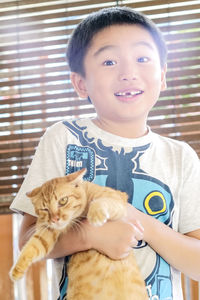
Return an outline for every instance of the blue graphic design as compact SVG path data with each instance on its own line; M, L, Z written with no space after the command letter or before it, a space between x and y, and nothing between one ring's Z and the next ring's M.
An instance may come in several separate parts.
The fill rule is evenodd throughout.
M95 154L93 150L88 147L80 147L76 145L68 145L67 150L67 155L66 174L68 174L73 173L75 169L80 169L85 168L87 169L87 173L85 175L85 180L90 181L94 180L94 174L95 164L94 166L95 160Z
M160 181L146 174L133 174L134 194L132 203L135 207L143 212L148 214L159 220L164 223L170 227L172 227L171 223L173 211L174 204L170 190L167 185L164 184ZM173 293L171 283L171 274L170 267L166 261L154 252L155 258L155 263L154 267L151 271L150 275L146 279L146 285L151 287L151 295L159 295L159 299L173 299L172 297ZM143 242L136 247L138 248L149 246Z
M59 298L56 300L65 300L66 298L66 293L67 289L68 279L66 273L67 275L67 264L69 261L70 256L66 256L68 257L65 257L64 262L62 273L62 276L59 284L60 292Z
M115 149L111 146L104 146L100 138L88 138L87 127L80 127L75 120L71 123L65 121L64 123L77 140L77 145L68 144L66 151L66 174L74 172L84 167L88 169L84 179L92 181L100 185L107 186L126 192L129 196L129 202L141 211L157 219L171 227L174 204L172 195L168 186L154 177L152 177L140 168L140 158L150 146L150 144L132 148L126 154L123 148ZM160 300L169 299L173 299L173 294L171 282L171 272L168 263L152 250L151 251L154 264L146 279L146 285L152 289L149 294L150 298L155 295L158 295ZM149 247L146 243L142 242L138 244L136 251L142 248L148 251ZM63 273L62 281L67 279L66 274Z

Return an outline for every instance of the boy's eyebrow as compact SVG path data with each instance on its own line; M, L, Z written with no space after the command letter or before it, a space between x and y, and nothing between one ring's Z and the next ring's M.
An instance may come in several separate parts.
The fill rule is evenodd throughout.
M140 41L132 44L134 45L132 46L138 46L142 45L146 46L152 50L154 50L153 46L148 42L144 41Z
M107 46L100 47L94 54L95 57L99 55L100 53L108 49L118 48L116 47L118 46L112 45L105 45Z
M114 49L119 47L116 45L106 45L104 46L99 48L94 54L95 57L99 55L102 52L108 49ZM152 50L153 50L153 48L151 44L145 41L138 41L140 42L136 42L131 45L134 47L136 47L142 45L146 46Z

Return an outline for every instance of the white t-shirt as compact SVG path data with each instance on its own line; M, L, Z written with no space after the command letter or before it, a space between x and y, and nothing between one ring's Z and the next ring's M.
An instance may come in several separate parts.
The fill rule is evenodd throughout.
M106 185L127 192L129 196L129 200L135 207L157 219L183 234L200 228L200 211L199 198L200 176L200 162L196 154L186 143L177 141L155 134L149 129L148 134L140 138L134 139L123 138L104 131L98 127L89 119L59 122L49 128L41 139L35 155L26 177L19 192L11 205L11 209L20 212L25 212L35 216L34 207L25 193L40 185L49 179L71 173L86 166L87 172L84 179L102 185ZM141 271L145 280L150 300L182 300L180 272L171 267L149 246L145 242L141 242L134 251ZM65 275L64 258L54 260L55 272L56 276L54 285L55 291L55 299L64 299L67 281Z

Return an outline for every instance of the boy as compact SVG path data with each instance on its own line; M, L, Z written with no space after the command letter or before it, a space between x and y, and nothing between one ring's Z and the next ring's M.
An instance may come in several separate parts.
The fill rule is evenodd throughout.
M73 172L84 167L88 168L85 179L102 185L106 185L127 192L129 196L126 219L113 222L107 222L104 226L95 228L85 220L82 225L82 230L78 234L71 231L63 234L49 257L58 259L54 260L59 282L59 290L54 298L64 299L66 291L66 276L63 257L76 252L94 248L114 259L123 259L134 246L138 263L145 280L150 299L171 300L182 300L180 270L195 280L200 280L200 205L198 205L199 194L200 166L198 157L190 147L184 143L165 138L153 133L147 125L148 113L158 99L160 91L165 89L166 57L166 48L161 35L155 25L144 16L128 8L115 7L102 10L91 15L80 23L72 36L68 47L67 56L71 72L71 79L75 89L81 98L90 98L98 114L96 118L60 122L49 128L41 140L31 166L21 189L10 208L24 213L20 234L20 248L29 237L30 228L36 223L36 215L30 202L25 196L26 192L52 178Z

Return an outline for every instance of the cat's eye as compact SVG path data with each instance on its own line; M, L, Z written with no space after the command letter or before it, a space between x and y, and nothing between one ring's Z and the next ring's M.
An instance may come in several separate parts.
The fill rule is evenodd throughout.
M64 206L68 201L68 197L64 197L60 199L58 203L59 205L60 206Z
M49 210L46 208L41 208L41 212L42 211L48 212Z

